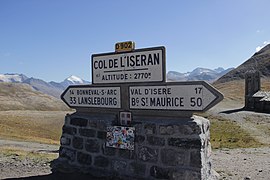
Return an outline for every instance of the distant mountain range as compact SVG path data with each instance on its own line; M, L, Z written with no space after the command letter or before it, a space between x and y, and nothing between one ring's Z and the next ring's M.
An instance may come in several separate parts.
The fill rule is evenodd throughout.
M1 82L22 83L30 85L33 89L39 91L57 98L60 98L61 93L70 85L85 84L89 84L91 83L80 78L73 75L67 78L63 81L59 83L51 81L52 82L46 82L40 79L32 78L34 77L29 78L23 74L0 74L0 82Z
M169 71L167 74L167 81L197 81L201 80L202 81L206 81L210 83L214 82L216 80L225 74L234 69L235 68L231 68L225 69L220 67L215 69L214 70L205 68L197 68L190 72L184 73L182 73L174 71Z
M73 75L67 78L63 81L58 83L59 82L50 81L52 82L46 82L43 80L31 77L32 78L30 78L23 74L0 74L0 82L19 83L26 84L30 85L33 89L34 90L50 95L59 99L62 92L70 85L91 84L91 83ZM222 68L218 68L213 70L205 68L197 68L192 71L193 72L182 73L174 71L169 71L167 74L167 81L189 81L202 80L210 82L210 83L214 81L229 71L233 69L234 68L230 68L225 70Z

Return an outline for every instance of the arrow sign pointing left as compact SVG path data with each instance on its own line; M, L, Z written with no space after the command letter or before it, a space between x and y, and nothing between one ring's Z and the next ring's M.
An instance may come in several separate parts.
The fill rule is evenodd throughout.
M77 108L81 107L92 108L121 108L121 94L120 87L96 87L89 85L80 85L76 86L70 86L65 90L61 96L61 99L71 108Z

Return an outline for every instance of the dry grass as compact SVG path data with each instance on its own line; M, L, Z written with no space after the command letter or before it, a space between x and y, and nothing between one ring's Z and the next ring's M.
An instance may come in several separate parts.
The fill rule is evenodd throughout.
M258 141L253 137L239 125L235 122L229 120L213 117L208 117L211 122L210 135L211 133L211 142L212 148L216 149L221 148L251 148L260 147L264 145Z
M24 140L52 144L59 144L59 140L62 132L62 127L64 124L64 119L67 112L63 111L0 111L0 137L4 138L13 139Z
M13 110L32 110L53 111L59 111L68 110L67 106L59 99L53 97L34 90L33 91L32 87L26 84L16 83L5 83L1 82L0 85L0 111Z
M244 104L245 88L245 81L244 79L242 80L231 81L224 83L214 84L215 88L216 88L223 93L224 97L224 101L235 101L235 102ZM268 78L262 78L261 81L261 90L266 91L270 91L270 79Z

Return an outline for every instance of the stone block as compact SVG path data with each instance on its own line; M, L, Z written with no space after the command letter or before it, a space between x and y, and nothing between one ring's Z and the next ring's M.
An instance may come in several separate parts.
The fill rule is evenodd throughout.
M97 156L96 158L95 156L94 162L94 166L95 166L99 167L104 168L108 167L110 162L109 163L109 159L103 156Z
M83 138L76 136L74 137L73 138L72 142L73 148L78 149L83 149Z
M107 148L105 144L103 144L102 149L103 154L108 156L112 156L116 155L116 149L114 148L108 147Z
M76 126L82 127L86 127L88 123L88 120L83 118L71 118L70 120L70 124Z
M75 160L76 151L68 148L60 147L59 153L59 157L64 158L68 160L73 161Z
M92 128L96 128L97 127L97 123L96 120L89 120L88 122L88 126Z
M96 139L87 139L85 145L85 149L86 151L96 153L100 151L100 144L98 140Z
M148 135L150 136L147 136L147 140L150 145L159 146L164 146L165 144L165 139L161 137L152 136Z
M146 164L142 163L135 162L131 162L129 166L129 170L130 174L135 174L137 176L144 176L146 171Z
M77 129L74 127L72 127L64 125L62 129L63 134L75 135L77 133Z
M161 149L161 160L164 165L173 166L183 166L185 163L185 151L187 150L183 150L167 149Z
M144 128L145 132L145 134L155 134L156 132L156 124L145 124Z
M200 180L209 179L205 177L206 178L203 178L200 171L186 171L186 179L191 180Z
M101 120L98 120L97 123L97 129L102 130L106 129L107 125L105 121Z
M194 148L201 149L202 145L201 144L201 140L199 139L194 139L178 138L169 138L168 141L168 145L171 146L184 148L189 149Z
M63 145L69 146L71 143L71 139L67 137L63 136L62 136L60 140L60 144Z
M122 149L118 149L118 153L119 157L127 159L134 159L135 153L134 151Z
M122 160L113 160L112 163L112 167L114 171L123 173L126 172L127 164L127 162Z
M92 156L89 154L84 153L80 152L78 152L77 155L77 159L78 163L82 164L83 165L91 165L92 161Z
M181 170L172 170L170 173L170 179L173 180L191 180L187 178L185 176L185 170L183 169Z
M81 136L90 137L95 137L96 133L96 131L92 129L85 129L81 128L80 130L79 128L79 133Z
M142 147L138 147L138 151L137 155L139 159L145 162L157 162L158 160L158 149L156 149L144 146L140 146Z
M169 169L156 166L152 166L150 169L150 175L155 178L158 179L170 179L170 173Z
M97 138L104 140L106 140L107 134L107 132L105 131L97 131Z
M202 157L200 150L196 150L198 151L191 151L190 154L190 166L200 168L202 167L202 159L201 155Z
M159 125L159 130L161 135L170 135L174 134L175 130L174 132L174 127L172 125L168 125L164 126L166 125L161 125L160 127Z
M136 135L135 138L135 142L140 144L144 142L145 140L145 136L141 135Z

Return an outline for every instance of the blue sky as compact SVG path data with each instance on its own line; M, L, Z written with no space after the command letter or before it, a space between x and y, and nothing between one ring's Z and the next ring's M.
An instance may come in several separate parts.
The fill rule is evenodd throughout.
M270 31L269 14L270 0L191 0L187 1L181 0L138 0L134 1L120 0L32 0L0 0L0 74L9 73L22 73L30 77L34 77L49 81L61 81L71 75L75 75L91 82L91 72L90 59L92 54L114 52L114 43L130 40L136 42L136 49L149 47L166 46L166 69L182 72L190 71L197 67L213 68L222 67L226 68L238 66L255 53L256 48L270 42Z

